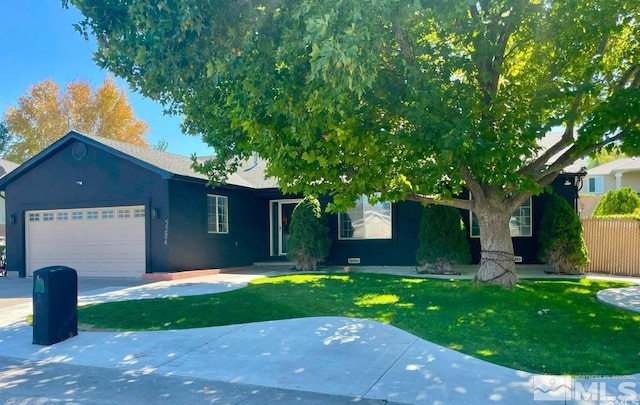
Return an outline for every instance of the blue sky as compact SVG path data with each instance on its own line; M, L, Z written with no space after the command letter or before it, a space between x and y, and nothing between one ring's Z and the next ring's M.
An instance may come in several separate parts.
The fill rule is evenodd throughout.
M70 81L81 79L90 82L93 88L100 86L108 72L97 67L92 59L96 46L93 40L86 41L71 25L81 20L82 16L77 9L63 9L60 0L0 0L0 115L4 115L8 105L16 106L18 98L26 93L31 85L50 78L62 88ZM163 139L168 142L167 152L189 156L194 153L200 156L213 154L211 150L199 138L182 134L180 130L180 118L165 116L160 104L132 92L123 80L116 78L120 86L126 89L129 101L132 105L136 116L146 122L150 129L147 138L152 145Z

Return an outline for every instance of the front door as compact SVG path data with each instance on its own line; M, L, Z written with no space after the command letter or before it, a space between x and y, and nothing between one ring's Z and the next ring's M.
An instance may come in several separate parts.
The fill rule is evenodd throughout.
M270 239L271 249L271 256L286 256L287 252L287 246L292 213L296 206L302 199L290 199L288 200L274 200L270 202L271 226L271 235Z

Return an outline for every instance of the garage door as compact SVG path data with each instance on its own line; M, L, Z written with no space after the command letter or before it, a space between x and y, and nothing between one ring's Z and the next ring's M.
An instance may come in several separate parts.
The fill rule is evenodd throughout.
M106 277L141 277L146 268L145 241L145 206L120 206L79 209L26 211L25 215L26 233L25 237L26 253L26 268L27 276L31 276L36 269L54 265L64 265L75 269L79 276Z

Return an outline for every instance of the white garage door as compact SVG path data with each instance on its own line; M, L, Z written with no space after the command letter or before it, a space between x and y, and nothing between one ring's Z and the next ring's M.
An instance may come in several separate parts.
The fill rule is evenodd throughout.
M79 276L106 277L141 277L145 270L146 263L145 252L145 206L122 206L76 209L27 211L25 215L26 233L25 237L26 251L26 274L31 277L35 270L52 265L63 265L75 269Z

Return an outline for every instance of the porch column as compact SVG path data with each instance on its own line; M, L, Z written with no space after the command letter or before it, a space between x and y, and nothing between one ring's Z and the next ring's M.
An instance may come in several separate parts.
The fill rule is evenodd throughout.
M615 189L618 190L622 188L622 183L621 181L623 173L622 172L618 172L616 173L615 174Z

